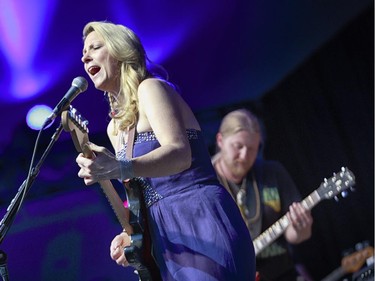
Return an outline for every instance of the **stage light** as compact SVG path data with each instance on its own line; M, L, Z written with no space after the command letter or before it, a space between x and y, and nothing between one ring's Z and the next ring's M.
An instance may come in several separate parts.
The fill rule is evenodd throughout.
M48 106L44 105L37 105L33 107L32 107L27 114L26 118L26 122L29 127L34 130L40 130L42 127L47 117L52 113L52 109Z
M54 77L59 77L59 69L64 69L59 62L54 61L53 65L46 60L49 54L43 49L46 41L48 29L53 18L57 3L57 0L25 1L1 1L0 8L0 51L3 56L4 65L0 65L2 73L0 80L0 87L5 94L0 94L0 99L5 102L17 102L31 99L43 93L53 82Z

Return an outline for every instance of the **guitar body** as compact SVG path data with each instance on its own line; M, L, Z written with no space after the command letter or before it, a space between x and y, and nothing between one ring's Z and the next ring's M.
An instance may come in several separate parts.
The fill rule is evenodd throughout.
M333 271L323 279L320 281L335 281L339 280L347 274L351 273L355 273L358 272L365 263L367 259L373 257L374 255L374 248L370 246L368 246L365 248L357 251L346 256L342 258L341 265L340 267L339 267ZM355 280L354 278L351 280Z
M149 234L147 220L147 209L144 202L142 187L139 183L141 181L137 178L124 183L126 188L125 189L129 207L125 208L122 200L117 193L110 180L99 181L100 186L111 206L121 226L131 237L131 245L124 249L125 255L130 266L135 267L140 281L157 281L162 280L156 263L151 254L151 238ZM87 127L88 121L75 109L71 106L70 109L62 112L62 122L64 130L70 133L74 144L77 151L83 153L88 158L95 157L94 153L90 150L89 146L88 129Z
M136 269L141 281L148 280L157 281L162 280L158 267L152 255L152 242L149 229L147 214L147 209L144 202L145 202L142 190L142 186L139 182L137 178L136 178L124 183L127 197L129 212L130 210L129 222L135 233L142 233L142 236L137 237L140 243L133 242L133 245L124 249L125 255L129 263Z

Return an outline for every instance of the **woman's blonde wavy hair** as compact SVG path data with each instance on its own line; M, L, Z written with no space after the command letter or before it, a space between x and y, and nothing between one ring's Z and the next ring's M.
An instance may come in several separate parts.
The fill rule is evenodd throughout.
M110 111L109 115L118 125L114 133L117 134L117 128L121 130L125 130L130 127L135 126L138 116L138 102L137 89L141 82L147 78L154 76L147 67L147 62L150 62L147 56L144 48L138 36L130 29L122 25L115 24L105 21L94 21L86 24L83 30L83 41L87 38L88 34L95 30L103 39L111 55L118 61L120 70L120 91L116 98L108 93L108 98L110 106Z

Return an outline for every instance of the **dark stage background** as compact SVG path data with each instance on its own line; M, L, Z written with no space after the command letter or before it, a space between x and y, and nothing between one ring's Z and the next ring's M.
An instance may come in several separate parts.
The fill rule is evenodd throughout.
M266 159L277 159L285 165L297 184L301 193L305 197L318 188L325 178L329 178L343 166L349 168L356 177L355 189L345 198L340 197L338 202L333 199L329 201L323 201L312 210L314 221L312 238L300 246L299 255L308 268L314 280L320 280L329 273L340 266L344 253L355 251L355 245L364 241L373 245L374 237L374 98L373 37L367 35L373 32L373 11L369 10L360 17L351 23L271 90L261 99L253 102L236 104L221 108L215 111L199 113L201 120L209 120L214 123L229 110L243 107L251 109L262 118L266 137L266 143L263 154ZM217 130L212 130L209 138L211 153L215 152L214 134ZM210 123L208 127L218 127Z
M374 243L374 35L374 8L372 4L349 20L327 40L294 65L289 67L281 78L272 80L265 74L262 82L266 84L255 97L250 93L258 91L247 84L248 75L257 70L248 68L255 54L234 52L240 41L249 48L256 48L250 43L254 38L245 36L238 41L225 40L226 36L236 34L233 28L255 23L262 16L246 9L248 5L240 0L232 14L243 17L234 23L227 19L228 24L221 35L215 35L215 44L222 45L228 43L228 52L214 55L212 48L207 64L226 56L225 65L218 67L220 71L230 70L240 75L229 83L215 81L215 77L205 73L206 65L202 63L196 74L198 82L189 85L183 78L184 70L176 67L171 61L185 62L193 57L200 50L184 47L165 63L172 76L180 85L202 126L209 150L213 154L215 149L214 140L221 118L232 109L249 108L259 115L263 123L266 139L262 157L281 161L291 174L304 197L319 187L324 178L329 178L343 166L349 168L356 177L355 191L349 192L348 197L338 200L324 200L312 210L314 221L312 238L298 247L298 257L308 268L313 280L320 280L334 270L339 267L344 253L354 249L356 244L366 240L372 247ZM11 281L35 280L80 280L85 281L136 280L130 268L125 269L116 265L109 257L109 242L121 230L98 185L87 189L76 175L78 171L74 161L76 156L75 149L67 133L63 133L44 163L38 177L27 195L14 223L0 246L7 254ZM25 179L37 132L32 131L20 122L12 129L5 130L9 139L1 148L0 169L0 197L1 215L5 214L10 202ZM98 119L106 120L105 104L102 97L91 100L81 95L75 103L83 114L94 108ZM109 146L103 127L97 126L90 135L91 142ZM57 123L42 133L40 147L46 147L50 140ZM3 125L12 117L11 112L13 105L1 104ZM208 83L194 100L188 95L206 78ZM58 100L69 87L70 80L65 86L58 85L59 92L50 92L54 98L51 103ZM277 45L268 46L273 54L283 51ZM303 36L294 49L303 45ZM287 63L281 54L279 64ZM231 59L238 63L229 67ZM34 104L31 99L27 104Z

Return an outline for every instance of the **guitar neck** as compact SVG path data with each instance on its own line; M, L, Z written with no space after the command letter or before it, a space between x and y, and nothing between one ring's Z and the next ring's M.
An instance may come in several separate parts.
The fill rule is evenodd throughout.
M99 183L103 191L113 210L117 218L123 229L125 229L128 233L132 233L132 228L129 223L129 221L125 218L129 218L129 214L127 213L127 209L125 208L121 199L114 188L110 180L106 180L104 181L99 181Z
M285 232L290 223L287 216L285 215L277 221L255 239L254 238L253 243L256 256L265 248L275 241L279 237ZM317 191L315 190L300 203L304 206L306 210L310 210L322 200Z
M344 269L341 266L333 271L323 279L320 281L336 281L343 277L346 273Z

